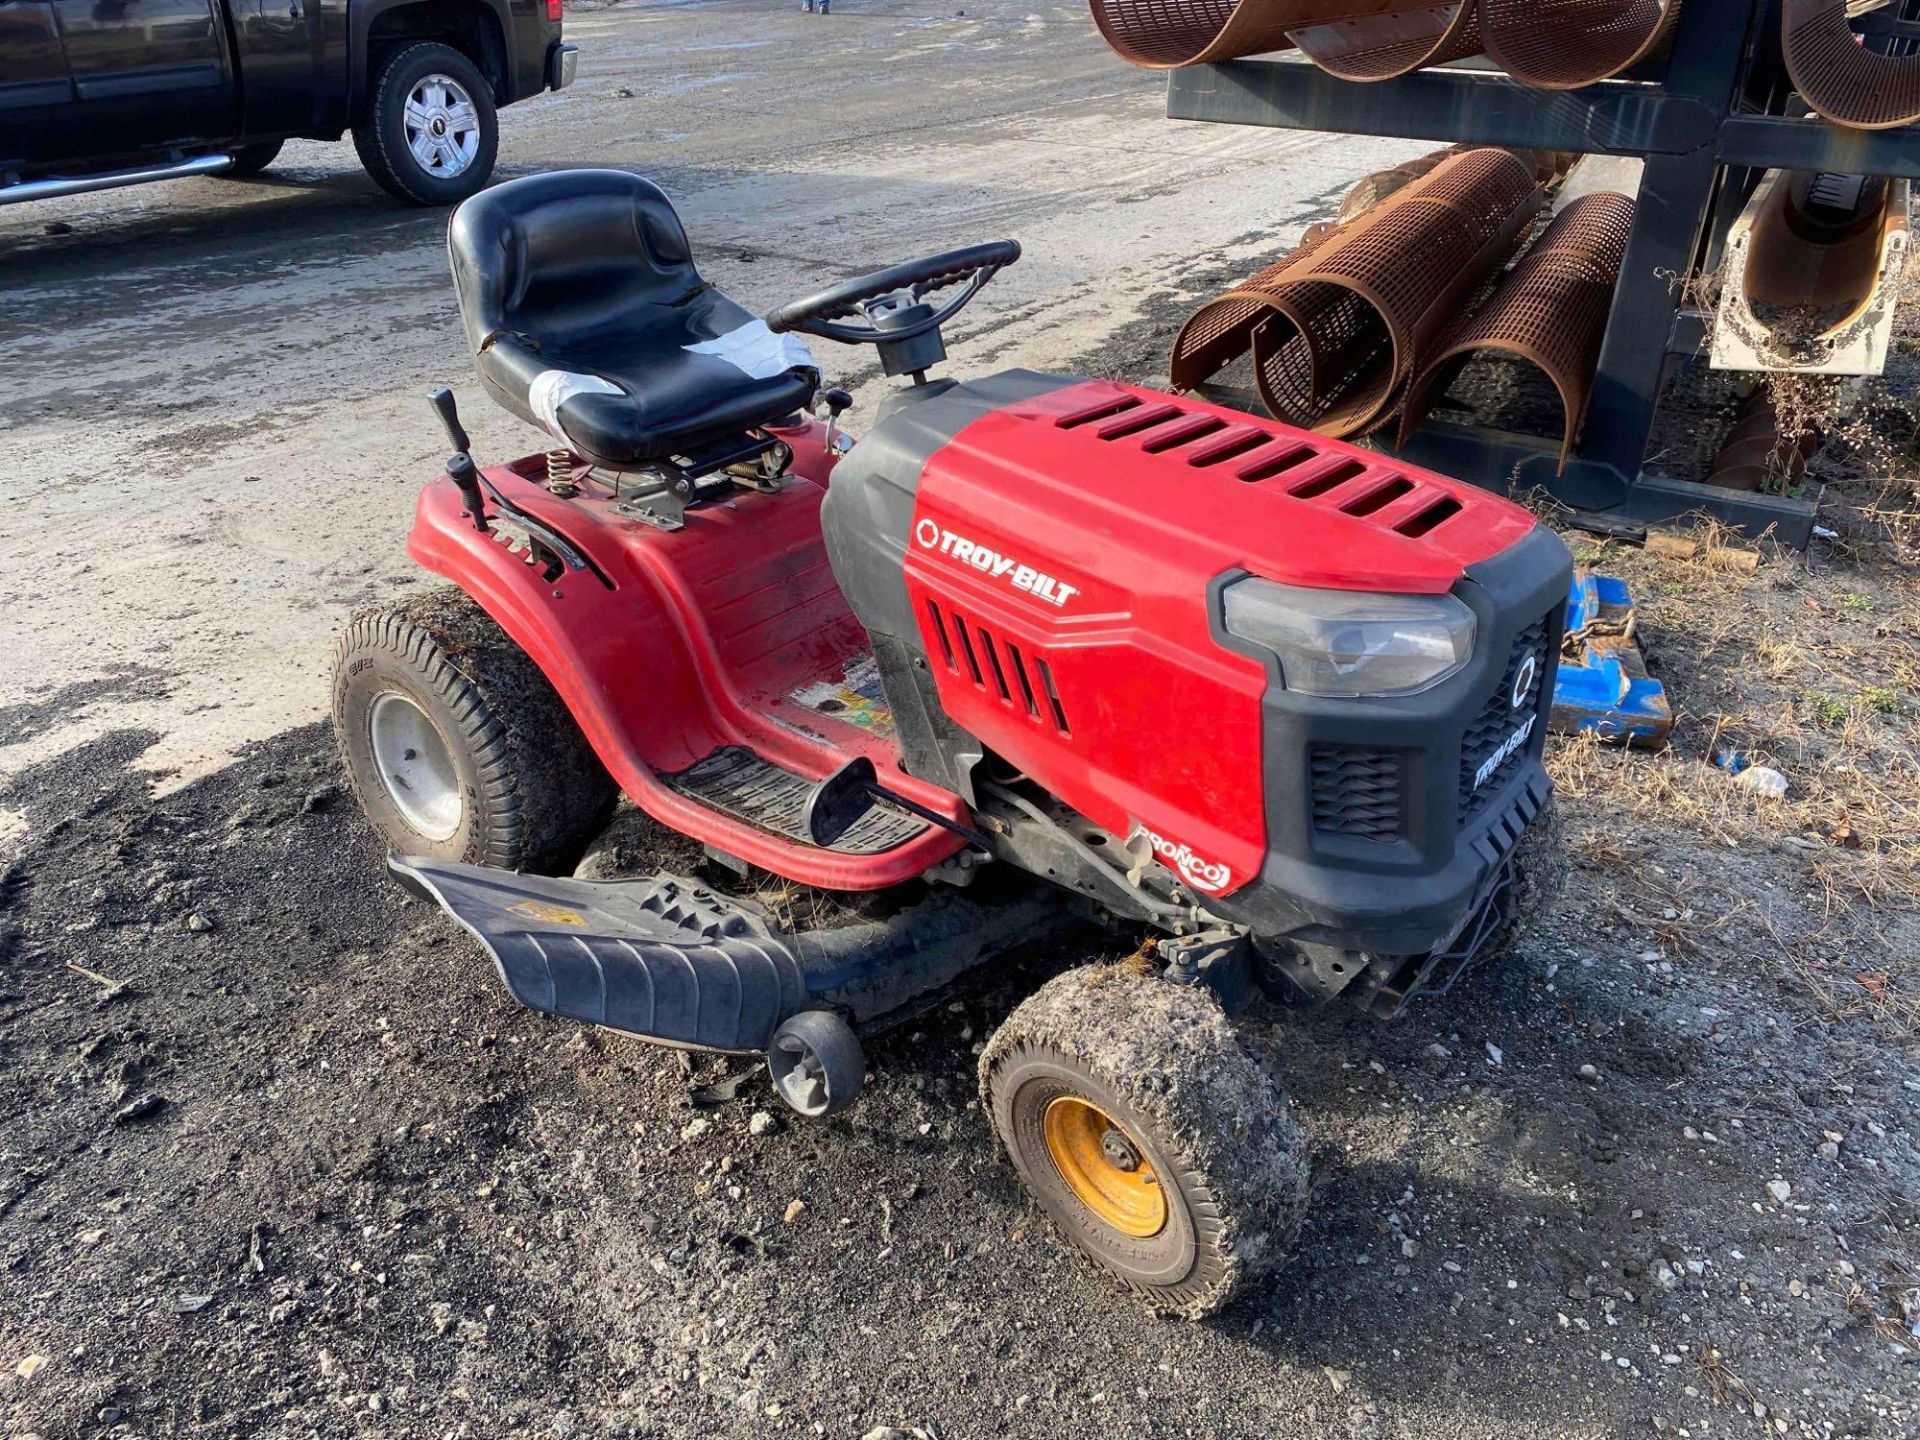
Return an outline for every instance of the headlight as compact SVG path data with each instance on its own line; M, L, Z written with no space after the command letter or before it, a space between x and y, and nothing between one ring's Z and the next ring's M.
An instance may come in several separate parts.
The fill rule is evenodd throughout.
M1405 696L1429 689L1463 668L1472 654L1476 625L1474 613L1453 595L1397 595L1300 588L1249 577L1231 584L1224 590L1225 627L1232 634L1270 649L1278 657L1286 689L1322 697Z

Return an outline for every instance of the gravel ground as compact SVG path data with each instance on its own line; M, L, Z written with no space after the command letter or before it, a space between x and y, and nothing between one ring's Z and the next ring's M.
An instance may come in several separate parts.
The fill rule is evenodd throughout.
M1913 572L1888 557L1772 559L1751 577L1600 551L1645 591L1652 658L1688 712L1673 755L1625 757L1555 744L1576 869L1562 908L1509 959L1388 1026L1342 1010L1259 1012L1244 1033L1292 1091L1316 1170L1297 1259L1205 1325L1155 1319L1060 1250L989 1138L974 1088L978 1054L1014 1002L1087 949L1014 957L954 1006L870 1047L873 1079L852 1113L818 1125L788 1120L753 1067L680 1057L519 1010L457 927L389 886L319 726L327 638L353 604L405 587L404 511L437 445L413 392L459 365L434 219L388 209L333 150L312 146L265 191L190 182L5 219L0 425L44 460L36 502L7 516L0 702L0 1436L334 1437L1290 1435L1495 1440L1664 1434L1903 1437L1920 1427L1920 1152L1917 1143ZM1393 148L1166 125L1148 84L1108 62L1075 6L864 7L833 33L758 6L710 4L594 12L579 95L507 112L516 165L665 154L721 282L768 304L808 278L1006 229L1030 244L955 346L957 366L1024 363L1151 378L1191 300L1287 240ZM666 111L614 124L615 90L666 95L688 49L741 45L749 21L819 80L809 108L765 74L761 51L715 49L743 73L700 89L702 133L665 139ZM1789 773L1795 798L1768 810L1703 762L1723 732ZM525 439L462 391L489 454Z

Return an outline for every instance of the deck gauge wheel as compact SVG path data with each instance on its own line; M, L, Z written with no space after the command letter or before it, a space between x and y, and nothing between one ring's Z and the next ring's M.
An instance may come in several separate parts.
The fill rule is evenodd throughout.
M768 1052L768 1066L777 1093L794 1111L809 1118L820 1118L849 1107L857 1097L864 1081L866 1062L859 1042L845 1021L828 1011L812 1010L792 1015L775 1030Z

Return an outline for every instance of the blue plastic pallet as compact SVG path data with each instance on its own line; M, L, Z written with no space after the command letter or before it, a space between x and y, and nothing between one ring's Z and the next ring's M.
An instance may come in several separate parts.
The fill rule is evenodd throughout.
M1637 613L1624 581L1578 570L1571 585L1567 621L1568 645L1559 669L1550 722L1556 733L1596 732L1605 739L1652 747L1666 743L1674 720L1663 685L1648 675L1643 653L1635 634Z

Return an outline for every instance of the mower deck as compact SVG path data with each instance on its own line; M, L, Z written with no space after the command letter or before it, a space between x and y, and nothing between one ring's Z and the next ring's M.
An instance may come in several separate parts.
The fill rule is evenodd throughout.
M548 878L419 857L393 857L388 866L406 888L444 908L486 948L510 993L529 1008L674 1046L740 1053L764 1053L782 1022L807 1009L831 1008L862 1029L891 1023L932 1003L969 970L1012 946L1044 935L1063 918L1062 907L1036 887L982 901L947 887L879 919L848 915L845 923L789 932L760 906L670 874L611 881Z
M829 848L811 845L798 825L807 790L857 757L869 758L890 788L943 816L966 818L959 797L902 772L865 632L835 582L821 541L818 512L833 459L812 423L780 433L796 452L793 470L778 490L748 490L686 511L684 528L667 532L645 522L599 474L573 466L577 497L551 495L541 456L482 471L483 481L525 518L497 513L491 532L476 530L454 485L444 477L423 489L409 551L418 562L466 589L547 674L615 780L649 815L724 854L809 885L842 890L880 889L918 876L961 848L961 837L917 818L877 810Z

